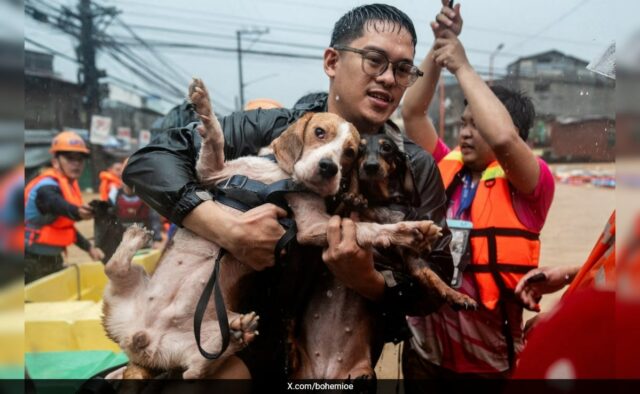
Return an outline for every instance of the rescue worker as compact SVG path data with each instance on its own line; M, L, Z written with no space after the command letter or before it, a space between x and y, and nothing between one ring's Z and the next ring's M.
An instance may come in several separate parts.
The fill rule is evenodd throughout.
M77 231L74 225L75 221L92 219L94 214L91 208L83 203L81 192L77 180L81 176L89 150L80 136L72 131L63 131L54 138L50 149L52 167L47 169L28 183L24 191L25 201L25 233L24 237L25 257L25 279L27 283L62 269L64 264L62 254L70 244L75 244L90 255L93 260L101 260L104 256L102 250L95 247Z
M100 183L99 188L100 200L104 201L108 200L111 193L115 193L122 186L122 182L121 177L124 166L122 161L114 161L106 170L99 173Z
M438 163L447 195L447 223L452 233L451 250L454 261L453 287L477 301L479 305L478 311L457 311L445 305L436 313L423 317L409 317L410 327L414 335L406 344L403 353L403 366L406 392L448 391L447 387L438 384L422 386L418 379L492 378L499 379L508 377L513 370L517 355L523 346L523 308L514 295L515 286L524 274L537 267L540 249L539 234L544 224L554 193L554 179L546 163L535 156L525 141L536 113L529 97L500 86L489 87L468 62L464 48L457 37L462 27L459 4L451 9L444 0L442 10L431 25L435 39L434 46L421 65L426 77L408 90L404 101L403 118L407 135L432 154ZM426 115L442 67L446 69L456 77L466 99L458 139L459 146L451 152L440 138Z

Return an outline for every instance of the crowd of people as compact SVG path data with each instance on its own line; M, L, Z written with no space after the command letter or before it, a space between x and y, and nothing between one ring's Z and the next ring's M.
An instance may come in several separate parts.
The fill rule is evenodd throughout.
M436 302L427 302L411 278L377 260L374 253L357 245L352 218L333 217L328 230L328 247L323 250L307 248L301 254L311 261L321 261L339 281L384 311L380 318L389 329L385 341L404 341L402 363L407 393L448 389L425 379L547 377L550 358L543 358L535 330L553 330L551 323L532 323L525 329L523 309L538 311L541 296L569 286L561 303L567 306L589 302L580 289L599 287L610 289L615 282L615 214L584 265L567 267L540 267L540 237L554 194L554 180L547 164L533 153L526 141L535 116L534 105L525 92L517 92L503 86L489 86L470 64L458 36L463 28L460 3L451 8L446 0L432 25L433 46L418 68L413 63L417 38L411 18L393 6L378 4L355 7L337 21L322 63L329 82L328 94L317 93L288 109L268 100L219 120L225 135L226 159L255 154L307 111L336 113L356 126L361 134L384 133L392 137L406 154L415 185L415 195L409 197L417 220L431 220L443 228L443 235L423 258L445 282L478 302L478 311L456 310ZM109 202L117 219L124 226L140 221L153 230L157 247L162 239L161 215L172 222L222 246L239 260L260 272L275 266L274 247L285 231L277 221L287 213L268 203L234 218L214 203L212 195L195 178L194 158L199 149L198 123L179 123L195 120L188 105L180 105L166 118L176 120L144 149L132 154L127 163L115 162L101 175L100 198ZM76 221L94 219L95 209L84 203L77 183L89 151L80 137L72 132L62 132L52 141L52 167L30 182L25 189L25 276L27 283L62 268L64 248L74 243L98 261L113 253L90 243L73 227ZM269 379L282 372L279 362L285 357L280 330L266 328L258 340L228 360L217 377L244 379ZM427 114L442 69L448 70L457 80L466 99L456 146L448 147L439 137ZM389 120L403 99L404 134ZM273 297L271 309L256 312L277 315L287 301ZM265 324L278 324L276 317ZM531 346L526 343L531 328ZM261 287L278 286L279 281Z

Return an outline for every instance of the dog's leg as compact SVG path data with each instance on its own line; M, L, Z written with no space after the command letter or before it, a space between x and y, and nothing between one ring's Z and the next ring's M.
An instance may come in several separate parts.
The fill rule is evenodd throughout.
M412 276L417 279L420 284L426 291L439 297L444 300L455 310L477 310L478 306L476 301L466 295L456 291L449 286L432 270L428 266L421 258L410 251L405 251L403 260L407 265Z
M217 369L222 365L227 357L237 352L248 345L259 334L257 329L259 320L259 316L252 312L244 315L233 312L228 312L229 322L229 327L231 336L229 346L225 351L217 360L213 361L205 359L199 352L195 352L189 360L187 369L183 374L183 379L192 379L213 378ZM210 348L214 346L220 346L219 333L215 336L210 338L203 346Z
M125 230L122 241L105 267L105 273L110 280L109 288L114 292L120 294L133 290L141 283L146 274L142 266L130 264L136 252L148 243L151 238L151 233L140 226L134 225Z
M218 119L213 112L209 94L202 80L194 78L189 87L189 97L191 101L195 106L202 123L197 129L203 139L196 166L196 171L201 181L211 178L212 175L222 170L224 165L224 135Z

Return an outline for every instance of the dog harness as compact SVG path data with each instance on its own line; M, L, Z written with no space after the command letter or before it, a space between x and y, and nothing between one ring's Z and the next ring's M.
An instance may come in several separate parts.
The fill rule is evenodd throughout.
M288 251L295 241L297 229L294 220L291 216L292 212L286 200L285 194L295 192L306 192L305 188L291 179L285 179L269 184L254 180L242 175L235 175L215 185L215 200L223 204L244 212L261 205L271 203L286 210L289 215L285 218L277 219L286 232L278 241L275 250L275 264L282 263L282 251ZM205 287L197 304L194 319L194 330L196 342L200 352L206 359L218 359L228 347L230 339L229 324L224 299L218 281L221 259L228 252L221 248L216 259L211 277ZM205 311L213 292L214 301L222 339L221 349L216 353L209 353L202 348L200 338L201 326ZM275 161L273 154L265 157Z

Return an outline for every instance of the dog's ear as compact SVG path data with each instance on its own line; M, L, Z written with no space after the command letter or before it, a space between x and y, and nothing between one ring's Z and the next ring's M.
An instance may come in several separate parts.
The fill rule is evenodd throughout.
M271 143L271 147L280 167L287 173L292 174L294 165L302 154L304 145L304 131L314 112L308 112L291 125L277 138Z

